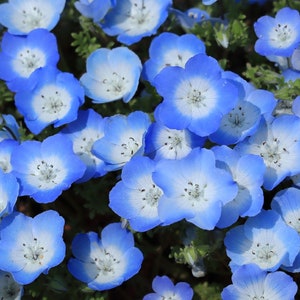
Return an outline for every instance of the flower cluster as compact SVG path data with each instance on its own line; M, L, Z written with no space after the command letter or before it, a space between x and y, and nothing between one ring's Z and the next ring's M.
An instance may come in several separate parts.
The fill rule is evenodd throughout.
M1 44L0 59L0 281L0 299L20 299L24 294L49 299L40 286L61 292L63 297L88 299L90 293L103 300L129 295L130 299L164 299L191 300L194 295L205 300L206 273L218 271L218 258L226 267L226 281L222 277L216 285L221 299L293 299L297 292L296 275L300 270L300 87L296 83L300 76L300 13L295 7L280 7L264 1L228 1L224 5L230 12L220 16L223 6L216 0L203 1L191 8L174 0L54 0L10 0L0 5ZM261 85L257 86L242 76L251 74L251 64L265 60L273 77L260 79ZM261 12L272 6L274 16L260 15L248 19L243 10L253 6ZM294 90L289 93L290 105L282 111L283 100L276 92L289 89L292 81ZM235 67L233 50L242 51L241 65ZM254 31L252 35L245 32L248 27ZM151 279L154 293L149 293ZM192 276L203 279L197 283ZM224 286L231 278L232 284Z

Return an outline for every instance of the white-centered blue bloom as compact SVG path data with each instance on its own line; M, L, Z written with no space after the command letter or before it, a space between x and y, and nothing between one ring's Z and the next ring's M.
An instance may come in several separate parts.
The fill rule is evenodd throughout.
M100 22L112 6L112 0L79 0L74 3L74 5L79 12L84 16L88 18L92 18L94 23L95 22Z
M24 116L24 120L27 126L32 133L37 134L49 125L53 124L54 127L58 127L75 120L77 117L79 107L84 103L84 91L78 80L70 73L62 72L55 68L51 67L44 67L37 70L31 75L39 78L35 86L31 89L18 92L15 96L15 104L20 113Z
M213 151L206 149L195 148L185 157L179 160L169 160L165 159L158 161L153 177L154 182L162 189L163 193L158 204L158 213L163 225L168 225L184 219L203 229L209 230L214 228L219 220L221 215L222 206L232 200L233 200L237 193L237 185L233 180L229 172L216 167L215 157Z
M214 146L212 149L215 154L217 162L217 166L226 170L232 174L233 179L238 185L238 193L234 199L223 206L221 217L216 227L223 228L231 225L237 221L238 217L255 216L261 211L264 201L263 191L261 187L263 182L265 167L264 163L261 157L249 154L241 155L227 146Z
M0 219L4 216L13 212L19 193L19 185L16 178L13 174L9 173L4 173L0 168Z
M133 158L123 167L121 176L122 180L115 185L110 192L109 197L109 207L122 218L127 219L131 227L136 231L146 231L158 226L161 222L158 215L158 206L159 200L163 192L154 182L152 178L152 175L155 170L156 162L145 156L138 156Z
M11 273L14 279L20 284L28 284L32 282L42 273L47 274L49 269L61 263L65 256L66 247L62 237L64 226L64 220L56 211L50 210L37 215L33 218L24 215L24 214L16 212L9 215L3 219L0 225L0 269Z
M2 271L0 271L0 299L7 300L20 300L23 294L23 286L19 284L15 281L10 273Z
M1 130L0 131L0 141L7 139L20 140L19 127L19 125L13 115L7 114L4 114L0 115L0 126Z
M73 240L72 245L72 250L74 257L69 260L68 265L68 269L74 277L83 282L87 283L88 287L92 289L101 291L111 289L121 284L133 276L140 270L143 259L142 253L138 248L134 247L134 241L133 234L126 229L122 228L121 223L113 223L108 225L102 230L100 239L97 233L92 232L77 234Z
M206 136L216 131L220 125L222 117L235 107L238 99L237 88L227 80L220 77L223 71L215 59L204 54L197 54L188 60L184 68L176 66L165 67L154 79L153 83L157 91L163 98L163 102L156 107L155 112L155 119L170 128L175 129L188 129L198 135L202 136Z
M166 19L168 15L168 8L171 4L172 0L116 0L115 6L108 12L100 25L105 33L111 36L117 36L118 41L127 45L130 45L139 41L144 37L153 35Z
M112 171L120 169L135 155L142 155L144 152L144 141L146 132L150 124L150 118L146 113L139 111L135 111L127 116L123 115L116 115L106 118L104 124L104 136L95 142L92 148L92 153L104 161L106 165L105 168L108 171Z
M3 26L7 27L9 33L17 35L26 35L31 31L37 28L43 28L48 30L52 30L56 25L60 19L60 15L64 8L66 0L9 0L8 2L0 5L0 22Z
M4 33L1 44L0 61L0 78L5 81L10 90L15 92L20 90L31 89L38 79L36 76L30 76L36 69L47 66L51 66L56 67L59 57L55 35L44 29L35 29L26 36L18 36L8 33L9 32Z
M205 44L198 38L192 34L185 34L180 36L170 32L163 32L158 36L153 39L150 45L149 52L150 57L145 63L143 67L142 77L150 82L152 82L154 78L164 67L171 66L177 66L184 67L186 63L190 58L199 53L205 53Z
M73 150L75 154L79 156L86 166L86 171L84 175L76 183L87 181L92 178L96 178L102 176L106 174L105 167L104 169L105 164L102 160L95 156L91 151L93 144L99 139L103 137L104 133L104 120L101 115L100 115L92 109L87 110L78 112L78 118L64 127L60 133L67 137L72 141L73 145Z
M0 169L2 169L4 173L9 173L12 171L11 160L11 155L13 151L19 144L17 141L10 139L5 139L1 141L0 142Z
M263 185L266 190L271 190L275 187L287 177L300 173L300 141L298 132L300 132L300 118L292 115L282 115L270 121L262 120L258 129L255 134L238 144L235 148L237 150L242 154L254 154L262 157L266 166Z
M269 273L263 271L257 266L253 264L250 264L239 267L232 275L232 284L224 288L221 295L223 300L257 299L288 300L294 300L297 290L297 285L290 276L285 273L280 271Z
M163 299L176 300L190 300L193 298L193 294L194 294L193 290L189 284L185 282L179 282L176 284L173 283L169 277L165 276L157 276L153 279L152 286L154 293L152 293L148 294L143 297L143 300L159 300Z
M288 7L284 7L278 11L275 17L266 16L260 17L254 25L254 29L258 39L255 44L255 51L261 55L265 56L269 56L274 55L287 57L291 56L294 50L299 46L300 42L300 34L299 30L300 22L300 17L299 12Z
M137 89L142 68L141 62L138 56L128 48L124 47L118 47L113 49L108 49L104 48L98 49L91 53L87 60L86 64L87 72L83 74L80 80L85 90L86 95L93 100L94 103L104 103L122 99L126 103L130 101L134 95Z
M299 252L300 242L300 237L296 231L285 223L278 213L272 210L263 210L258 215L248 218L244 225L239 225L228 231L224 240L227 254L231 260L231 266L233 270L242 265L254 263L261 269L267 271L276 271L281 265L286 266L292 266L296 257Z
M55 135L47 138L42 142L34 141L25 141L14 150L11 157L11 162L13 170L13 174L17 177L20 183L20 196L27 195L31 196L34 200L40 203L46 203L54 201L63 191L69 188L71 184L82 177L86 169L85 165L77 155L73 151L73 147L72 142L61 135Z
M157 160L164 159L180 159L189 154L193 148L201 147L205 144L206 139L199 136L186 129L180 130L175 129L171 129L157 122L153 122L150 126L146 134L145 139L145 154L151 158Z

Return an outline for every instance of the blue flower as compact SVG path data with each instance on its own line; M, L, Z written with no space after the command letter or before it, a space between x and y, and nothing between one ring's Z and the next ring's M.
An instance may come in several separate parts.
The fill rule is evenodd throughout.
M133 234L127 230L121 227L121 223L113 223L108 225L101 231L101 240L96 232L89 232L85 234L77 234L73 240L72 245L72 250L74 257L69 260L68 265L68 269L73 276L79 280L87 283L88 287L92 289L101 291L111 289L121 284L133 276L140 270L143 256L140 250L134 246L134 241Z
M150 124L149 116L145 113L140 111L135 111L127 116L121 115L115 115L105 119L104 128L104 136L95 142L92 148L92 153L104 161L106 165L105 169L108 171L112 171L120 169L135 155L142 155L144 152L144 138L147 130Z
M263 120L255 134L238 144L235 148L237 150L242 154L254 154L262 157L266 166L263 185L266 190L271 190L275 187L287 177L300 173L300 142L298 134L300 130L300 118L292 115L282 115L270 121Z
M1 168L0 171L0 218L4 216L13 212L14 210L18 195L19 195L19 185L16 178L13 174L9 173L4 173Z
M79 107L84 101L84 91L78 80L70 73L62 72L52 67L44 67L36 70L32 76L36 75L39 79L35 86L30 90L26 90L16 93L15 98L15 104L20 113L24 116L24 120L27 126L32 133L37 134L49 125L52 124L56 127L66 124L76 119Z
M156 160L164 159L180 159L189 154L193 148L201 147L205 144L206 139L199 136L186 129L181 130L171 129L157 122L153 122L150 126L146 134L145 139L145 154L152 158Z
M7 27L9 33L17 35L26 35L31 31L37 28L43 28L49 30L49 31L53 29L59 21L61 12L63 11L65 4L66 0L25 0L27 1L19 0L9 0L9 2L0 5L0 22L3 26Z
M297 290L297 285L290 276L283 272L279 271L271 273L264 272L260 268L253 264L252 264L242 266L235 271L232 276L232 284L224 288L221 295L223 300L245 299L245 297L252 299L262 299L283 300L281 299L289 300L293 300L296 294Z
M217 227L222 228L229 226L236 222L239 217L254 216L258 214L261 210L264 202L263 190L261 189L265 168L262 158L256 155L247 154L245 155L240 155L234 150L226 146L214 146L212 149L215 154L217 162L217 166L231 172L234 181L238 184L238 192L235 198L231 201L225 204L222 209L222 213L220 219L217 224Z
M216 163L214 154L211 150L205 149L195 148L185 157L179 160L162 160L158 161L153 177L154 182L162 189L163 193L158 204L158 213L163 225L168 225L184 219L203 229L211 230L215 227L220 218L223 205L234 199L237 193L237 186L229 172L216 167Z
M80 80L85 90L86 95L92 99L94 103L104 103L122 99L126 103L130 101L134 95L137 89L142 68L141 62L138 56L131 50L125 47L118 47L111 50L110 49L102 48L94 51L87 59L87 72L83 74Z
M65 256L65 244L62 237L64 225L64 220L56 211L50 210L42 213L32 218L17 212L9 215L3 219L0 225L0 269L11 273L14 279L20 284L28 284L32 282L42 273L47 274L49 269L61 263Z
M7 114L3 114L1 115L0 116L0 129L1 127L0 136L0 141L4 139L7 139L20 140L19 127L19 125L13 115Z
M180 36L173 33L167 32L163 32L158 36L153 39L150 45L149 52L150 58L145 63L143 67L142 77L150 82L152 82L154 78L164 67L171 66L177 66L184 67L186 63L190 58L199 53L205 53L205 44L198 38L192 34L187 34Z
M152 287L155 293L151 293L144 296L142 300L155 300L166 299L187 300L191 300L194 294L193 290L188 283L184 282L178 282L175 286L169 277L165 276L157 276L153 279L152 286Z
M270 210L262 210L259 214L253 217L249 217L246 221L244 225L239 225L228 231L224 240L227 254L231 259L231 265L234 271L239 266L252 263L256 264L261 270L270 271L276 271L281 265L286 266L292 266L296 257L299 252L300 242L300 237L296 231L285 223L277 212Z
M202 3L205 5L210 5L216 2L218 0L202 0Z
M168 8L171 4L173 0L159 0L161 1L153 0L140 1L130 0L116 0L116 4L106 15L103 21L100 25L105 33L111 36L117 36L118 41L127 45L131 45L139 41L144 37L153 35L166 19L168 15Z
M33 199L40 203L46 203L54 201L62 192L70 187L72 183L82 177L85 171L85 165L77 155L73 153L72 142L61 135L56 135L46 138L43 142L33 141L25 141L13 151L11 161L13 173L18 179L20 183L20 196L27 195L31 196Z
M109 207L120 216L128 220L131 227L136 231L146 231L151 229L160 224L161 222L158 215L158 206L159 200L163 192L154 182L152 178L152 175L155 170L156 163L147 157L142 156L133 157L122 169L122 180L115 185L110 192L109 197Z
M0 299L11 300L20 300L23 294L23 286L19 284L15 281L10 273L2 271L0 271Z
M12 171L11 160L11 155L13 151L19 144L17 141L10 139L6 139L1 141L0 142L0 169L2 169L5 173L9 173Z
M44 29L35 29L26 36L16 36L9 33L8 32L4 33L1 45L2 51L0 54L0 79L5 80L9 89L15 92L32 88L38 79L36 76L30 76L36 69L47 66L51 66L56 67L59 57L55 35Z
M280 10L276 14L275 18L268 16L264 16L258 19L254 25L254 29L258 39L255 44L255 51L261 55L266 56L273 55L277 55L287 57L291 56L293 52L300 44L300 34L299 30L300 24L300 17L299 12L288 7L285 7Z
M204 54L197 54L188 60L184 68L178 67L165 67L154 79L154 85L158 92L163 98L163 102L157 106L154 113L156 120L173 129L188 129L198 135L202 136L206 136L216 131L220 125L222 117L232 109L233 109L237 101L237 88L226 79L221 78L222 70L216 60Z
M101 115L100 115L92 109L87 110L78 112L78 118L74 121L70 123L59 132L64 136L67 136L71 140L73 144L73 150L75 154L79 156L86 166L86 171L84 175L76 183L87 181L92 178L96 178L102 176L106 174L105 167L105 163L91 152L91 150L95 141L103 137L104 133L104 120Z
M112 6L112 0L79 0L74 3L74 5L79 12L84 16L88 18L92 18L94 22L100 22Z

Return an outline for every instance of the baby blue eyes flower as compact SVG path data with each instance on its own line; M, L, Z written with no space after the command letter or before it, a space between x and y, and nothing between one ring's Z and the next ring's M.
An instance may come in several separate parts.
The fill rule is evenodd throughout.
M11 273L14 279L20 284L28 284L32 282L42 273L47 274L49 269L61 263L65 256L66 247L62 237L64 225L64 219L55 211L49 210L38 215L33 218L29 217L17 212L9 215L3 219L0 225L0 233L1 237L0 242L0 269Z
M106 15L101 25L101 26L105 33L111 36L118 36L117 40L123 44L130 45L139 41L144 37L153 35L166 19L168 15L168 8L172 2L171 0L147 0L143 1L139 0L115 0L116 4Z
M7 27L9 33L17 35L26 35L31 31L37 28L43 28L49 30L49 31L53 29L59 21L61 12L62 12L65 5L66 0L25 0L27 1L19 0L9 0L8 3L4 3L0 5L0 22L3 26Z
M279 271L271 273L264 272L260 268L253 264L249 264L241 267L234 272L232 276L232 284L224 288L221 295L223 300L253 299L262 299L283 300L281 299L289 300L293 300L296 294L297 290L297 286L291 277L283 272Z
M84 91L78 80L70 73L62 72L52 67L46 67L36 70L34 73L39 79L35 86L30 91L30 89L18 92L15 96L15 103L20 113L24 116L24 120L27 126L32 133L37 134L49 125L53 124L55 128L61 126L75 120L77 117L79 106L83 104L84 100Z
M127 116L121 115L115 115L105 119L104 128L104 136L95 142L92 148L92 153L96 156L104 161L106 165L105 168L108 171L112 171L120 169L134 156L141 155L144 153L144 140L146 132L150 124L149 116L145 113L140 111L135 111Z
M1 115L0 116L0 129L1 127L0 136L0 141L4 139L8 139L19 140L20 138L19 129L19 125L16 120L15 117L9 114L3 114Z
M197 54L188 60L184 68L178 67L165 67L154 79L154 85L158 93L163 97L163 101L155 110L155 119L170 128L180 130L186 128L198 135L204 137L216 131L220 125L223 115L233 109L238 99L237 90L235 86L226 79L221 78L222 70L216 60L204 54Z
M300 34L299 30L300 22L300 17L299 12L288 7L285 7L280 10L276 14L275 18L268 16L264 16L258 19L254 25L254 29L258 39L255 44L255 51L261 55L266 56L273 55L277 55L287 57L291 56L294 50L299 46L300 42Z
M158 36L153 39L150 46L149 51L150 58L144 63L142 75L145 80L152 82L154 78L164 67L171 66L177 66L184 67L186 63L190 58L199 53L205 53L205 44L193 34L187 34L180 36L173 33L165 32Z
M47 138L42 142L34 141L25 141L13 151L11 161L13 173L20 182L20 196L27 195L31 196L34 200L40 203L46 203L54 201L63 191L69 188L71 184L82 177L86 168L84 164L80 159L73 151L72 142L61 135L55 135Z
M296 231L285 223L277 212L270 210L262 210L258 215L248 218L244 225L240 225L228 231L224 241L226 248L227 255L231 258L231 263L233 270L238 266L252 263L256 264L261 270L270 271L275 271L282 265L287 267L292 266L296 257L299 252L300 242L300 237Z
M96 232L89 232L85 234L77 234L72 243L72 250L74 257L69 260L68 264L68 268L71 274L77 279L86 283L90 289L101 291L111 289L120 285L125 281L134 276L140 270L143 259L142 253L138 248L134 247L134 241L133 234L127 230L121 227L121 223L113 223L108 225L101 231L101 240Z
M92 99L94 103L104 103L122 99L126 103L130 101L134 95L137 89L142 68L141 62L138 56L131 50L125 47L120 47L109 50L111 49L102 48L95 51L87 58L87 71L80 79L81 82L85 90L86 95Z
M193 290L188 283L184 282L178 282L175 286L169 277L165 276L157 276L153 279L152 286L152 287L155 293L151 293L144 296L142 300L159 300L163 299L178 300L190 300L193 298L193 294L194 294Z
M0 299L11 300L20 300L23 294L23 286L19 284L15 281L10 273L2 271L0 271Z
M47 66L51 66L55 67L59 59L59 55L55 36L46 29L35 29L26 36L16 36L6 32L3 37L1 45L0 60L0 78L5 81L10 90L15 92L24 89L32 88L32 87L37 79L36 76L30 76L36 69Z

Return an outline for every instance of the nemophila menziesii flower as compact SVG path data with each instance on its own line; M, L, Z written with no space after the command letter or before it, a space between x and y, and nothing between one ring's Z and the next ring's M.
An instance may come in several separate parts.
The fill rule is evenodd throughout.
M254 154L262 157L266 166L266 170L264 176L264 189L271 190L275 187L287 177L300 173L300 142L299 138L300 124L300 118L293 115L281 115L270 121L262 120L258 129L254 134L235 146L235 149L242 154Z
M86 110L80 110L78 113L78 118L74 121L70 123L59 132L64 136L68 137L72 141L73 145L73 150L81 159L85 163L86 167L85 174L76 182L84 182L90 179L102 176L106 174L105 167L104 169L105 163L91 152L92 147L95 141L103 137L104 125L104 120L101 115L92 109Z
M0 171L0 217L2 217L13 212L19 193L19 185L16 178L13 174L9 173L4 173L1 168Z
M81 178L84 174L86 167L79 157L73 151L72 142L61 135L57 134L46 138L43 142L33 141L26 141L22 143L12 152L11 159L12 171L19 181L20 185L20 196L29 195L36 201L40 203L46 203L54 201L62 192L70 187L72 183Z
M17 283L9 272L5 272L0 270L0 299L11 300L20 300L23 294L23 286Z
M192 34L185 34L180 36L170 32L163 32L158 36L153 39L150 45L149 52L150 58L144 63L143 68L142 77L152 83L153 78L166 66L177 66L184 67L188 59L199 53L205 53L205 44L198 38Z
M210 5L216 2L218 0L202 0L202 3L205 5Z
M242 266L235 271L232 276L232 284L224 288L221 295L223 300L253 299L265 299L280 300L284 299L289 300L293 300L297 290L297 285L290 276L283 272L279 271L270 273L263 271L257 266L254 263Z
M275 17L265 16L262 17L257 20L254 25L254 29L258 39L255 44L255 51L259 54L264 56L275 55L286 57L291 56L293 52L300 44L300 34L299 30L300 22L300 16L298 11L288 7L284 7L278 11Z
M162 25L168 16L168 7L172 4L172 0L162 0L158 1L154 0L116 0L115 5L106 15L100 25L105 33L111 36L117 36L118 41L127 45L133 44L139 41L144 37L150 36L156 33L157 29Z
M100 22L112 6L112 0L79 0L74 3L74 5L79 12L84 16L88 18L92 18L94 22Z
M1 115L0 116L0 129L1 127L0 134L0 141L6 139L10 139L19 140L20 138L19 129L19 125L16 120L14 116L9 114L3 114Z
M12 152L19 144L20 143L16 141L11 139L7 139L0 141L0 169L2 169L5 173L9 173L12 171L11 160L11 156Z
M58 127L75 120L77 117L79 107L84 103L84 91L78 80L70 73L60 71L53 67L45 67L36 70L31 76L37 76L38 80L36 84L33 88L16 93L15 98L15 104L18 110L24 117L25 124L32 133L39 134L43 129L52 124L54 127Z
M31 31L37 28L43 28L48 30L52 30L56 25L60 19L60 15L64 8L66 0L25 0L27 1L19 0L9 0L8 3L4 3L0 5L0 22L3 26L7 27L9 33L17 35L26 35Z
M217 224L217 227L222 228L232 225L239 217L254 216L258 214L261 210L264 202L264 198L262 188L265 166L262 158L256 155L247 154L245 155L241 155L234 150L226 146L216 146L212 148L217 161L217 167L223 168L231 173L234 181L238 184L238 192L235 198L231 201L225 204L222 208L222 213L220 219Z
M14 279L21 284L28 284L32 282L42 273L47 274L49 269L61 263L65 256L66 247L62 237L64 226L64 219L55 211L49 210L37 215L33 218L18 212L13 213L5 217L0 224L0 269L11 273Z
M97 233L92 232L77 234L73 240L72 245L72 252L74 257L69 260L68 265L68 269L74 277L83 282L87 283L88 287L92 289L101 291L111 289L120 285L125 281L134 276L140 270L143 259L142 253L138 248L134 247L134 239L133 234L126 229L122 228L121 223L113 223L108 225L102 230L100 239Z
M157 300L164 299L185 300L191 300L194 294L193 290L189 284L185 282L178 282L178 283L174 285L174 284L168 276L157 276L153 279L152 286L154 293L152 293L148 294L143 297L143 300Z
M216 162L214 154L211 150L205 149L195 148L185 157L179 160L171 160L165 159L158 161L153 177L154 182L162 189L163 193L158 204L158 213L163 225L168 225L184 219L203 229L209 230L214 228L219 220L221 215L222 206L235 198L238 188L229 172L216 167Z
M117 214L128 221L131 227L136 231L146 231L158 226L161 222L158 215L158 206L159 200L163 192L154 182L152 178L152 175L155 170L156 162L145 156L138 156L133 158L123 167L121 176L122 180L115 185L110 192L109 197L109 207Z
M105 118L104 127L104 136L95 142L92 148L92 153L101 159L105 162L105 169L108 171L112 171L120 169L135 155L142 155L144 152L144 141L146 132L150 124L150 118L146 113L139 111L135 111L127 116L118 114L107 118Z
M220 125L222 117L232 109L234 108L238 99L237 88L226 79L220 78L223 71L215 59L204 54L197 54L188 60L184 68L176 66L165 67L154 79L153 83L159 95L163 97L162 103L157 106L155 110L155 119L170 128L175 129L188 129L198 135L202 136L206 136L216 131Z
M9 89L15 92L20 90L31 89L37 80L36 76L30 76L36 69L47 66L51 66L55 67L59 59L59 55L55 35L44 29L35 29L26 36L18 36L5 32L1 43L0 62L0 78L5 81Z
M193 148L201 147L205 144L206 139L199 136L186 129L180 130L175 129L171 129L157 122L153 122L150 126L147 131L145 138L145 154L151 158L156 160L165 159L180 159L189 154Z
M286 224L278 213L272 210L262 210L259 214L253 217L249 217L243 225L236 226L228 231L224 240L227 254L231 260L230 264L233 270L240 266L253 263L257 265L260 269L273 272L282 266L292 266L296 257L299 252L300 242L300 237L296 230L295 230Z
M86 95L93 100L94 103L103 103L110 102L121 99L126 103L130 101L134 95L137 89L142 68L141 62L138 56L128 48L124 47L119 47L112 49L108 49L104 48L98 49L91 53L87 60L86 64L87 72L83 74L80 80L85 90Z

